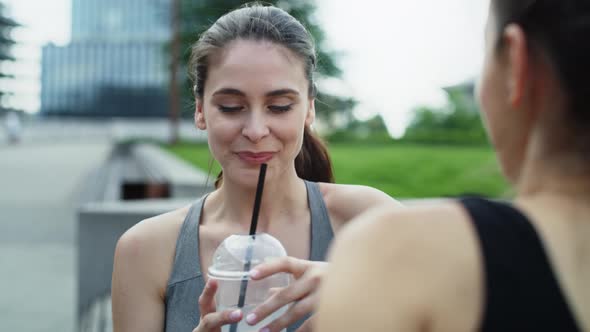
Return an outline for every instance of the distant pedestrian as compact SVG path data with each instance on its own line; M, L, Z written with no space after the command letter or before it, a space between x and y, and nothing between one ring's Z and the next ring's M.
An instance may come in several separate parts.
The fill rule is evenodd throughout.
M8 142L14 144L18 143L21 139L22 133L22 126L21 121L18 115L14 112L9 112L5 118L5 128Z

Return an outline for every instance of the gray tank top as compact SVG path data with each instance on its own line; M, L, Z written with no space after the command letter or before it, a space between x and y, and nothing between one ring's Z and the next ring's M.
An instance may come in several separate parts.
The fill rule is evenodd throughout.
M198 299L203 289L205 284L200 264L199 245L199 231L200 217L206 196L204 196L191 207L182 225L176 246L175 259L171 275L167 286L165 304L165 332L190 332L198 325L200 317ZM330 243L333 237L333 233L327 209L317 183L305 181L307 192L308 204L311 216L311 228L310 261L324 261ZM287 328L288 332L294 331L309 317L306 317Z

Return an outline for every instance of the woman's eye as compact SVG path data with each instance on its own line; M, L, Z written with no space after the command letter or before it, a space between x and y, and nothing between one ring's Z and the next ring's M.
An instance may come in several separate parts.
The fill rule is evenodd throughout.
M239 106L229 106L219 105L218 107L221 112L228 113L236 112L240 111L245 107Z
M285 112L291 110L291 109L293 105L291 104L287 105L273 105L269 106L269 109L274 112Z

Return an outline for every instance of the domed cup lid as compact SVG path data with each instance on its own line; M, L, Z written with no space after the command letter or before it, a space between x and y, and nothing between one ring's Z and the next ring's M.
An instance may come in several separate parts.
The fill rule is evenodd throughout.
M270 235L265 233L260 233L255 235L232 235L226 238L218 247L214 253L211 265L208 270L209 276L219 279L241 279L248 276L249 271L244 271L248 260L248 254L250 254L250 269L264 262L270 258L277 258L287 256L286 251L282 245L277 239Z

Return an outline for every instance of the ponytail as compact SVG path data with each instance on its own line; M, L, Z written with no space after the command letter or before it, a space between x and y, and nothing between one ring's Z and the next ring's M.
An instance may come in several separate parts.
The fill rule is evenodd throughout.
M304 129L304 134L302 148L295 160L295 166L297 174L302 179L314 182L323 182L334 183L334 178L331 160L329 156L327 148L320 138L318 137L306 126Z
M304 134L302 148L295 160L295 167L297 175L301 178L313 182L323 182L334 183L334 178L331 161L326 147L322 140L318 137L306 126L304 129ZM222 170L218 175L215 184L215 188L220 188L223 176Z

